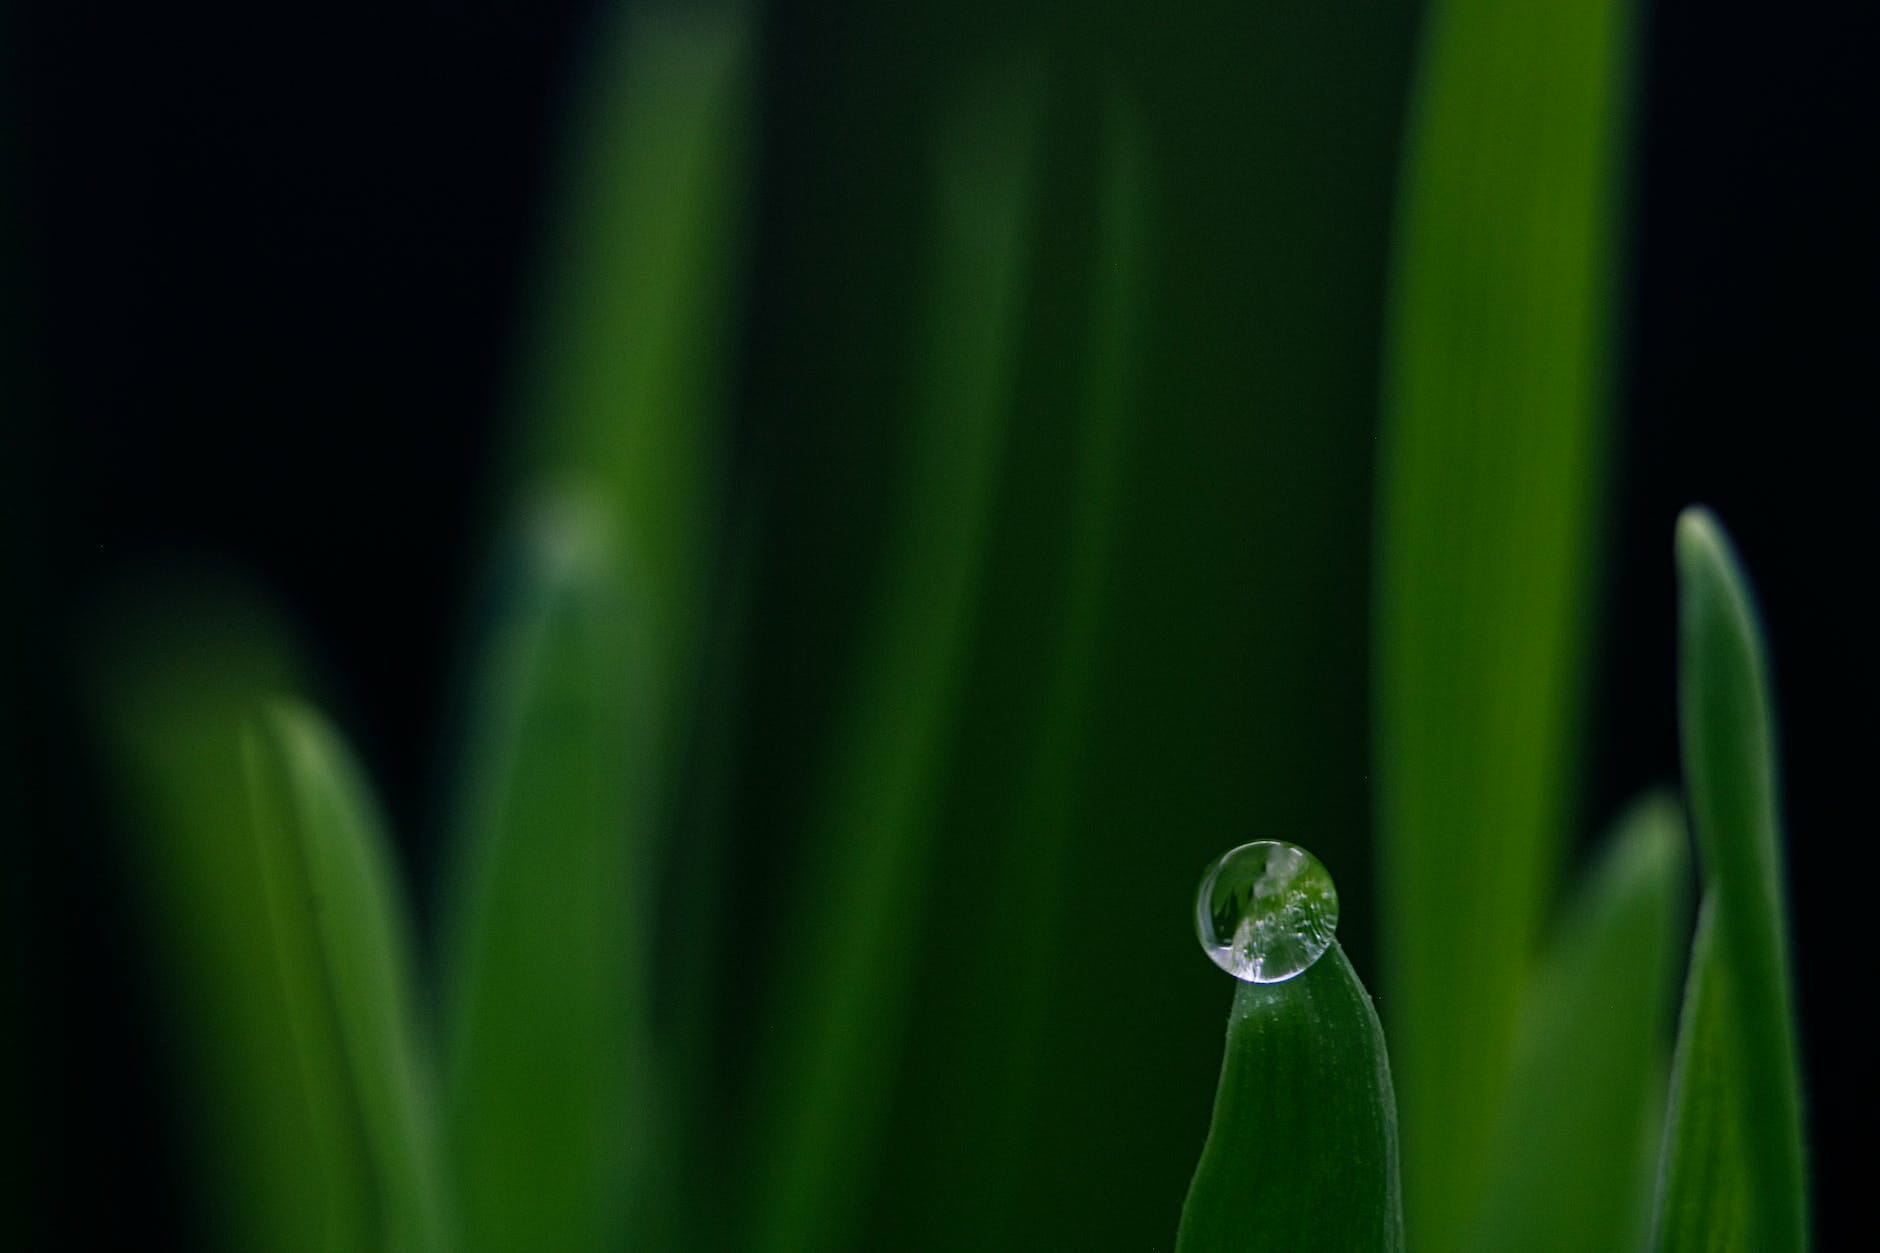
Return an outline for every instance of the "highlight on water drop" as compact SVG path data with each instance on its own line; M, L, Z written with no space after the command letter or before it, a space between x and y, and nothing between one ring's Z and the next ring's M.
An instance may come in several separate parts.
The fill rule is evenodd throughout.
M1197 934L1204 949L1216 964L1240 980L1257 983L1274 983L1292 979L1313 965L1333 943L1338 919L1338 899L1331 876L1317 858L1301 847L1281 841L1256 841L1233 848L1211 866L1202 879L1197 898Z

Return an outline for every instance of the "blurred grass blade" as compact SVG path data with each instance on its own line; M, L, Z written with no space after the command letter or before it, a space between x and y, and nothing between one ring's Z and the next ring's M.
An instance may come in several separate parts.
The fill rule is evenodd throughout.
M1685 839L1681 816L1669 796L1646 798L1624 817L1555 935L1531 989L1496 1147L1486 1209L1473 1230L1470 1247L1482 1253L1640 1249L1647 1235L1677 967L1688 922Z
M1761 1253L1787 1253L1807 1247L1807 1201L1794 994L1791 986L1772 711L1762 640L1746 577L1721 526L1707 510L1691 507L1679 518L1676 547L1680 584L1679 696L1685 782L1709 890L1716 895L1716 942L1721 955L1724 1057L1733 1059L1746 1153L1749 1244Z
M745 1248L796 1253L846 1248L870 1181L869 1159L903 1038L922 915L922 890L975 609L1011 388L1040 102L1039 83L1016 71L984 76L942 116L939 136L930 303L917 340L927 352L914 377L903 509L887 547L879 598L819 799L813 802L802 886L777 954L783 965L768 1003L775 1034L758 1090L756 1207Z
M545 283L519 399L527 479L576 477L612 509L617 554L631 556L655 651L680 663L688 653L707 560L717 549L712 534L731 380L734 298L742 257L752 34L751 6L736 0L695 4L656 0L650 4L609 5L559 185L555 231L543 267Z
M1727 971L1718 939L1717 900L1714 894L1706 896L1693 946L1674 1063L1657 1197L1653 1248L1660 1253L1749 1253L1747 1211L1751 1181L1739 1091L1741 1068L1732 1045L1733 1015Z
M522 392L524 475L541 508L515 565L471 710L470 795L462 800L445 977L451 991L450 1114L470 1249L612 1250L622 1245L652 1194L668 1192L681 1155L664 1148L668 1112L694 1103L672 1078L655 1080L649 992L654 900L695 665L701 610L714 554L732 361L733 296L741 263L753 17L745 3L662 3L611 6L571 143Z
M290 1013L316 1103L328 1099L345 1160L334 1162L334 1178L357 1174L360 1228L344 1248L430 1253L455 1246L446 1238L429 1057L421 1048L413 1016L410 921L368 785L333 731L313 712L295 703L277 702L243 728L243 749L264 881Z
M1386 996L1406 1132L1406 1215L1416 1244L1456 1249L1482 1195L1492 1128L1564 830L1580 720L1613 318L1614 241L1632 17L1627 0L1439 0L1428 12L1400 196L1385 373L1379 496L1376 657L1380 892Z
M1297 978L1274 984L1240 983L1234 1000L1211 1128L1182 1213L1176 1253L1251 1253L1256 1250L1285 1250L1289 1253L1390 1253L1404 1248L1398 1166L1397 1122L1388 1055L1372 1001L1337 943L1317 962Z
M312 1089L302 1080L298 1041L289 1030L266 893L262 887L239 729L265 694L293 689L295 671L278 629L243 598L217 595L211 602L166 588L99 615L106 631L95 697L116 760L130 883L150 923L152 961L193 1117L184 1122L201 1189L197 1211L213 1245L225 1250L279 1249L286 1253L330 1249L328 1205L343 1194L330 1187L328 1160L314 1152ZM123 636L124 622L144 623L138 634Z
M646 1062L646 961L651 925L646 842L639 837L649 784L644 634L634 634L607 538L613 529L591 502L550 500L529 517L500 587L504 595L488 642L464 760L457 865L447 887L447 1117L467 1250L612 1250L627 1220L635 1162L636 1086Z
M137 622L137 634L107 650L99 694L114 737L134 844L132 881L151 909L156 952L191 1082L191 1129L206 1189L202 1214L215 1245L232 1250L431 1250L447 1248L427 1100L427 1066L412 1025L405 915L366 787L331 736L306 714L264 711L266 701L296 685L283 634L241 597L190 598L170 589L113 618Z
M1067 471L1062 478L1016 484L1000 503L1001 546L1018 546L1028 562L1003 549L988 576L987 609L997 612L1000 591L1018 586L1024 611L1010 625L1039 639L1036 654L1011 646L989 625L976 640L974 716L962 734L977 742L954 759L957 772L946 803L953 847L936 867L934 893L956 892L943 907L976 923L925 956L915 1042L904 1074L894 1157L902 1196L885 1195L875 1222L893 1224L903 1251L987 1248L1011 1239L1012 1211L1034 1166L1044 1068L1059 1036L1052 1028L1059 935L1073 912L1067 884L1080 849L1077 822L1087 799L1098 678L1119 528L1117 514L1125 456L1133 434L1145 212L1143 136L1137 114L1114 99L1103 127L1099 167L1074 184L1079 210L1095 195L1094 232L1088 237L1051 211L1065 202L1040 200L1041 219L1060 222L1059 238L1040 242L1033 265L1042 266L1047 248L1068 247L1089 286L1088 317L1025 340L1029 370L1046 361L1058 411L1027 404L1022 412ZM1017 758L1010 771L973 769L974 753ZM1003 738L985 724L1002 717L1014 726Z
M769 519L760 493L740 498L710 616L710 634L700 642L697 735L677 785L681 803L671 811L673 850L661 904L653 1008L658 1089L634 1117L655 1119L656 1158L630 1220L628 1248L709 1250L723 1247L725 1233L738 1216L723 1200L728 1155L722 1128L733 1117L726 1051L736 1032L726 1026L740 990L720 976L740 961L745 934L718 923L726 914L725 889L738 873L737 823L733 813L741 781L739 756L750 726L743 714L749 686L744 649L753 629L757 541Z

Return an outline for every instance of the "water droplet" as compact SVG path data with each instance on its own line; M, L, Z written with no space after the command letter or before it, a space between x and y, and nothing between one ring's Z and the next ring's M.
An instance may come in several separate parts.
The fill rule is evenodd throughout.
M1312 966L1333 942L1338 918L1338 901L1333 881L1323 865L1306 849L1280 841L1259 841L1235 847L1218 860L1202 879L1197 900L1197 929L1200 942L1215 963L1241 981L1273 983L1291 979Z

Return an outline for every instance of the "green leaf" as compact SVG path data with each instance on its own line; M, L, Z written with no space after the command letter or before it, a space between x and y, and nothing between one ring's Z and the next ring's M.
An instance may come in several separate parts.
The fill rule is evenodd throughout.
M148 954L154 985L163 989L166 1026L192 1117L185 1123L199 1195L196 1208L214 1246L230 1250L279 1249L286 1253L328 1249L329 1210L347 1195L329 1185L330 1156L313 1153L316 1114L287 1016L259 863L239 730L266 693L293 690L294 668L280 630L241 596L216 595L212 600L166 588L107 609L95 699L112 750L129 882L149 931ZM135 634L122 630L126 621L144 624Z
M1397 1116L1383 1035L1375 1007L1337 943L1305 973L1283 983L1240 983L1231 1012L1212 1125L1182 1213L1176 1253L1251 1253L1256 1250L1285 1250L1289 1253L1387 1253L1404 1248L1398 1165Z
M678 664L689 658L706 560L717 550L713 531L725 450L724 412L733 378L735 296L745 250L743 229L753 34L751 7L739 0L655 3L607 6L558 183L554 232L541 265L544 278L518 401L526 479L550 479L552 491L571 479L609 505L615 555L633 562L632 583L643 594L652 647Z
M332 1119L339 1159L332 1162L334 1179L356 1175L359 1226L346 1248L429 1253L455 1246L446 1236L430 1065L414 1024L410 921L369 786L338 737L316 713L294 702L276 702L244 728L242 742L263 878L291 1018L315 1103L332 1103L316 1113Z
M1539 1253L1642 1248L1647 1231L1678 959L1688 924L1685 839L1681 817L1671 798L1655 795L1626 814L1557 930L1531 990L1495 1146L1486 1210L1473 1230L1470 1247L1485 1253L1513 1250Z
M428 1251L449 1248L430 1102L428 1058L413 1023L407 917L368 787L332 733L300 706L269 702L296 685L285 634L240 595L207 598L167 589L113 616L137 625L106 654L100 691L122 782L135 887L152 924L159 986L166 989L189 1085L193 1145L205 1192L202 1215L215 1245L231 1249Z
M970 671L976 676L959 732L941 817L946 841L930 864L928 936L946 933L917 954L920 994L897 1087L869 1232L892 1230L900 1253L988 1248L1016 1242L1012 1216L1041 1160L1039 1135L1049 1121L1044 1099L1061 1035L1055 987L1061 939L1082 917L1069 886L1077 861L1089 853L1082 819L1090 796L1092 744L1101 724L1097 691L1121 526L1118 507L1126 453L1134 444L1145 242L1144 139L1136 113L1113 99L1100 127L1101 158L1082 171L1063 155L1061 132L1041 160L1054 184L1040 187L1037 213L1058 227L1032 254L1034 290L1049 290L1055 252L1071 270L1067 307L1089 312L1065 319L1056 308L1032 311L1023 351L1029 380L1018 384L1026 430L1013 432ZM1048 456L1049 471L1019 459ZM971 927L947 926L946 918L971 918Z
M761 1251L839 1250L852 1238L914 990L910 978L948 740L957 716L1011 392L1041 90L1027 74L988 74L943 114L938 145L929 301L918 340L925 353L916 370L901 513L888 544L878 603L811 818L803 879L776 953L780 960L766 1019L774 1031L759 1079L755 1211L744 1246Z
M1654 1248L1661 1253L1745 1253L1753 1247L1748 1238L1747 1211L1751 1181L1740 1095L1742 1069L1732 1045L1733 1015L1728 973L1717 938L1717 899L1714 893L1706 896L1693 946L1673 1070L1655 1216Z
M761 499L746 498L735 522L708 635L700 643L697 737L685 765L680 806L671 812L670 862L662 888L661 917L669 921L660 938L654 1010L655 1090L633 1115L657 1123L644 1136L656 1145L629 1227L629 1248L707 1250L724 1247L724 1236L736 1218L724 1199L727 1151L723 1127L737 1116L724 1052L737 1035L744 990L721 976L746 957L748 928L726 926L726 887L740 872L736 804L741 777L739 755L750 732L743 705L749 691L744 646L753 630L756 540L768 519Z
M1626 0L1442 0L1429 9L1405 160L1386 346L1379 490L1376 657L1379 878L1387 1006L1406 1125L1406 1215L1416 1243L1435 1250L1459 1247L1485 1187L1497 1095L1503 1088L1563 836L1576 819L1569 804L1581 713L1613 330L1615 235L1633 18Z
M646 633L614 574L610 524L598 506L578 499L545 502L524 524L486 647L461 775L456 866L446 885L447 1124L468 1249L606 1250L616 1248L628 1218L647 1062L647 966L652 922L646 830L650 760Z
M1716 899L1722 1057L1731 1062L1743 1135L1749 1246L1768 1253L1788 1253L1808 1247L1806 1165L1777 790L1773 716L1762 640L1746 577L1722 527L1708 511L1693 507L1679 518L1676 547L1680 584L1680 719L1686 788L1709 889Z
M699 1105L697 1068L660 1064L649 1016L655 893L672 841L675 781L689 738L703 613L718 536L743 230L754 23L748 3L610 5L570 139L519 398L525 511L535 510L481 666L460 808L445 973L451 1000L451 1116L472 1249L615 1250L639 1227L663 1224L681 1161L678 1119Z

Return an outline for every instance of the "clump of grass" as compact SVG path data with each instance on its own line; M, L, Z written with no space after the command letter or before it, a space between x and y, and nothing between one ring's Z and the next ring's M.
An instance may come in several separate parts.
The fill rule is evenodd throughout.
M1670 1064L1671 991L1689 929L1682 815L1670 798L1646 799L1622 820L1557 924L1548 923L1570 804L1606 434L1632 13L1623 0L1519 6L1448 0L1430 12L1400 197L1380 468L1376 650L1379 875L1388 1026L1402 1105L1405 1228L1415 1246L1459 1250L1805 1249L1807 1238L1802 1132L1767 680L1747 583L1716 520L1699 508L1679 519L1680 711L1688 802L1706 883L1673 1068ZM1274 1191L1275 1150L1258 1142L1259 1119L1283 1126L1323 1096L1327 1120L1350 1122L1349 1100L1381 1101L1363 1125L1396 1127L1391 1084L1370 1081L1383 1047L1364 1018L1323 1022L1311 985L1258 992L1269 1017L1344 1060L1346 1072L1249 1101L1246 1059L1270 1044L1235 1004L1213 1127L1181 1229L1185 1248L1355 1250L1400 1247L1403 1236L1300 1215L1381 1213L1397 1203L1396 1167L1365 1182L1363 1194L1310 1154L1292 1170L1298 1194Z
M1507 1082L1493 1093L1491 1155L1477 1199L1460 1205L1468 1249L1587 1250L1807 1249L1804 1154L1767 676L1748 585L1715 518L1695 507L1678 522L1681 644L1680 723L1686 758L1685 784L1706 882L1701 920L1690 937L1683 819L1669 797L1648 798L1623 820L1585 881L1531 980ZM1234 1004L1213 1123L1182 1221L1180 1249L1392 1250L1404 1247L1396 1157L1398 1115L1383 1038L1368 995L1338 949L1295 981L1241 987ZM1674 1055L1665 1036L1678 951L1689 949L1689 982Z
M614 1250L657 1230L688 1154L679 1127L693 1117L655 1030L650 973L658 891L667 869L671 782L684 760L720 501L750 104L752 13L731 3L639 6L606 25L563 188L566 216L543 264L549 278L518 383L520 483L506 487L508 526L469 667L438 942L419 949L369 782L336 731L312 711L298 648L243 592L217 605L168 591L120 623L104 697L150 905L180 992L181 1039L208 1114L196 1128L212 1235L228 1249Z
M1067 1020L1108 1030L1102 1010L1050 1018L1056 960L1105 924L1073 890L1086 758L1109 709L1098 699L1105 581L1129 536L1123 488L1145 323L1143 265L1159 135L1115 92L1095 133L1089 303L1052 344L1075 362L1060 552L1013 741L1028 746L973 853L990 853L973 942L933 932L926 907L955 818L946 804L975 669L994 611L989 570L1019 513L1003 483L1023 423L1027 348L1063 309L1037 295L1049 253L1044 179L1060 81L1015 57L950 82L928 126L922 288L904 392L909 437L828 749L814 758L792 874L753 941L723 840L696 795L725 782L698 725L726 695L714 633L743 629L755 504L733 499L727 465L755 79L752 11L730 3L640 8L613 36L566 179L567 213L516 390L519 475L468 664L436 938L418 944L367 774L323 715L291 633L241 596L131 625L106 694L143 884L186 1030L212 1234L229 1249L854 1249L880 1237L870 1198L894 1149L891 1107L906 1089L945 1127L918 1163L921 1248L1019 1244L1006 1211L1041 1174L1024 1157L1050 1107L1030 1100L1036 1076L1089 1044L1053 1033ZM1681 811L1664 795L1629 810L1557 918L1553 893L1565 840L1600 499L1630 18L1620 0L1521 8L1454 0L1434 8L1410 134L1386 355L1376 628L1384 1022L1341 948L1291 982L1238 990L1209 1134L1182 1213L1180 1250L1449 1249L1804 1248L1806 1196L1766 679L1745 581L1715 520L1694 512L1680 525L1685 782L1706 884L1670 1081L1670 996L1688 923ZM935 1003L967 1020L909 1047Z

